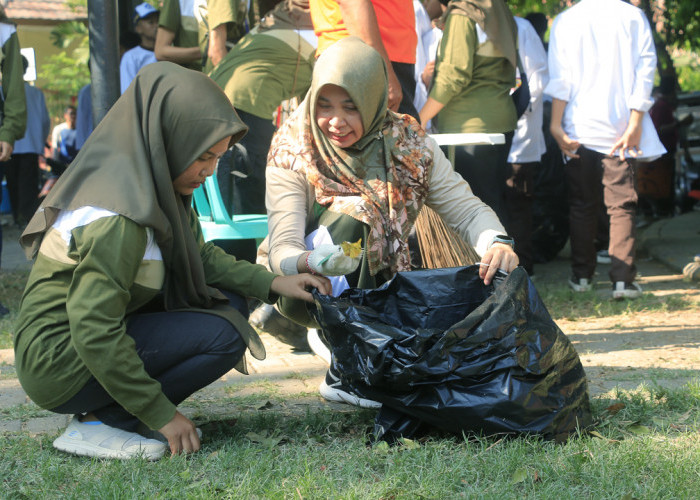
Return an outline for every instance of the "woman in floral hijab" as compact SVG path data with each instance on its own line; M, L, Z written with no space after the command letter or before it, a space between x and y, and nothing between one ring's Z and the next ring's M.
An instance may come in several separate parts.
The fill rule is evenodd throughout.
M427 204L439 213L448 225L475 248L483 263L481 276L488 284L499 267L509 272L517 266L518 260L510 245L497 243L495 237L506 233L492 210L473 195L469 186L454 170L437 145L411 116L397 114L387 109L387 78L384 63L377 52L357 38L349 37L336 43L322 54L315 66L311 88L302 104L275 135L268 158L266 200L269 218L269 264L272 270L286 275L309 271L330 276L342 274L348 285L369 288L379 286L396 272L410 270L408 235L423 205ZM360 239L365 250L355 267L335 254L337 244ZM295 321L310 327L316 326L303 306L297 301L279 301L281 311ZM315 236L317 244L305 242L305 237L322 226L320 235Z

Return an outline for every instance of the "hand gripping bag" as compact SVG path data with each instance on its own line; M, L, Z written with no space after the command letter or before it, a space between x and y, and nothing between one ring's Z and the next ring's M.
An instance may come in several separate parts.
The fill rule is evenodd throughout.
M317 319L333 353L333 364L342 381L364 397L378 401L383 405L375 420L375 437L391 441L399 436L410 437L428 427L454 433L471 432L488 435L498 433L535 433L547 439L563 441L578 428L592 424L585 372L572 344L554 322L524 270L519 267L509 275L500 272L493 285L485 286L478 276L479 268L475 266L397 273L393 279L376 289L349 289L336 298L314 293Z

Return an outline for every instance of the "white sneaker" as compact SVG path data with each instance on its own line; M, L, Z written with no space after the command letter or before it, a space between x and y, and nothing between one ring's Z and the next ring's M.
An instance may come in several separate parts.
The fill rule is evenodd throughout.
M641 297L643 292L641 286L636 282L632 282L627 284L623 281L619 281L614 284L613 288L612 297L614 299L621 299L625 298L630 299L635 299Z
M331 360L331 353L329 349L321 339L316 329L308 329L307 334L307 341L313 352L320 357L330 366Z
M326 374L325 378L319 388L320 393L326 400L348 404L364 408L379 408L383 405L378 402L364 398L354 393L351 388L343 385L339 378L335 374L331 366Z
M103 423L91 424L81 422L75 415L61 436L54 440L53 445L56 449L77 455L101 458L111 458L124 459L142 457L152 461L162 458L167 450L167 446L161 442L153 439L148 439L136 433L126 431L109 426Z
M576 279L573 275L568 281L568 283L571 289L576 292L587 292L591 290L591 284L589 280L585 278Z

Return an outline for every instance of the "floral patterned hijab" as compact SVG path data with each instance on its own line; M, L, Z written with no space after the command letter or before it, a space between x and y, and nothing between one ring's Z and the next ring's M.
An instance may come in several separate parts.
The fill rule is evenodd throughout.
M427 196L433 156L426 143L425 133L415 119L407 115L399 115L387 109L388 97L387 70L379 53L356 37L348 37L336 43L323 52L316 62L311 87L305 99L297 110L280 129L273 140L269 156L269 164L285 165L304 174L314 188L317 202L332 211L348 215L368 225L370 229L368 239L364 244L371 275L388 268L392 272L410 270L408 236ZM329 84L337 85L347 92L360 112L365 134L353 145L347 148L337 147L324 135L315 120L317 102L321 88ZM291 155L290 161L276 161L287 155Z

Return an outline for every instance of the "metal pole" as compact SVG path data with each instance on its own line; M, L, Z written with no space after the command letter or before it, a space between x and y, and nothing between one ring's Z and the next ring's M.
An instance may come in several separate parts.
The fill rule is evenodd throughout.
M90 57L92 110L93 114L94 125L97 125L120 96L119 73L118 17L116 0L88 0L88 20Z

